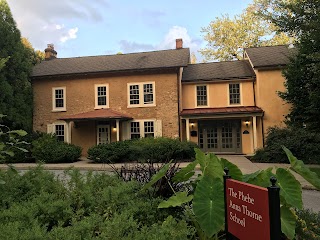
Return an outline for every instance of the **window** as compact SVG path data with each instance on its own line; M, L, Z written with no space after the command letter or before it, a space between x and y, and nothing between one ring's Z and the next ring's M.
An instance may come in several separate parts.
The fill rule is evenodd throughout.
M64 141L65 139L65 125L63 124L56 124L55 127L55 134L58 140L60 141Z
M205 106L209 105L207 103L207 86L205 85L199 85L201 86L197 86L197 106Z
M129 98L128 106L133 107L142 107L155 106L155 86L154 82L150 83L146 83L142 83L128 84L128 100Z
M52 91L52 97L53 101L52 103L53 107L53 111L66 111L66 88L64 87L60 87L58 88L53 88Z
M95 87L95 108L98 109L103 108L107 108L109 107L109 103L108 101L109 99L108 94L109 96L109 91L108 84L96 84Z
M144 122L144 137L154 137L154 122L152 121L148 121Z
M108 125L98 125L97 128L97 143L98 145L102 144L106 144L110 143L110 126Z
M141 138L140 137L140 122L131 122L131 139Z
M145 137L145 138L150 137L158 137L162 136L162 127L161 120L135 120L137 121L132 121L130 124L130 135L131 139L133 139Z
M240 84L238 83L234 84L229 84L229 104L231 105L236 104L240 104Z

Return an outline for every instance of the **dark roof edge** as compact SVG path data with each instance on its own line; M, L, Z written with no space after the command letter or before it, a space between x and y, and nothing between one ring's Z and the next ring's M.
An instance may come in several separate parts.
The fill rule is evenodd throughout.
M265 70L280 69L284 68L288 65L286 64L280 64L275 65L266 65L254 66L254 69L261 70Z
M201 82L205 82L222 81L235 81L239 80L242 81L248 81L253 80L253 82L256 78L256 76L246 76L244 77L240 77L224 78L207 79L203 79L187 80L183 80L182 78L182 83L186 83Z
M103 71L88 72L74 73L59 74L41 75L31 76L32 79L38 79L50 77L60 77L75 76L92 75L96 75L110 73L115 73L134 72L152 71L156 70L161 69L173 69L187 66L188 65L185 65L181 66L177 66L163 67L153 68L135 69L127 69L121 70Z

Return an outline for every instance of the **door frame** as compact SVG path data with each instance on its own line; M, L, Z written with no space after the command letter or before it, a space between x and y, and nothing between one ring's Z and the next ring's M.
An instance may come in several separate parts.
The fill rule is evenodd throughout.
M108 145L111 141L111 138L110 125L104 124L99 124L98 126L97 124L96 131L97 134L96 143L98 145L103 143L99 143L99 128L106 128L108 132L107 136L108 138L107 144L108 142Z

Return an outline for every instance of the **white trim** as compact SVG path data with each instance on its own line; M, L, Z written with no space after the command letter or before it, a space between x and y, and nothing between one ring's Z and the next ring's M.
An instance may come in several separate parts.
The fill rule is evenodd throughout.
M228 82L227 89L228 102L227 104L229 105L226 105L232 107L235 106L243 106L243 98L242 87L242 83L240 82L230 82L229 84ZM239 84L240 99L240 103L238 104L230 104L230 84Z
M257 148L257 121L256 116L254 116L252 117L253 121L252 119L253 131L253 153Z
M107 128L108 130L108 134L107 138L108 136L108 142L106 143L110 143L111 141L110 125L97 125L96 130L97 135L96 144L99 145L99 128Z
M189 118L184 119L186 120L186 135L187 141L190 141L190 127Z
M95 109L98 109L109 108L109 101L110 97L109 92L109 84L107 83L105 84L96 84L94 85L95 97ZM98 87L106 87L106 105L98 105Z
M53 87L52 90L52 112L57 112L66 111L66 88L65 86L63 87ZM58 107L57 109L56 104L55 91L57 90L63 90L63 107Z
M69 127L67 123L63 121L57 121L55 122L47 125L47 133L50 134L56 134L56 125L64 125L64 142L69 142L69 139L71 143L71 136L69 136Z
M143 82L127 83L127 108L148 107L152 107L156 106L156 94L155 83L154 81L152 82ZM153 96L153 103L151 104L145 104L144 101L144 90L143 86L146 84L152 84ZM139 87L139 104L130 104L130 86L132 86L133 85L138 85Z
M120 141L120 126L118 118L116 121L116 129L117 133L116 131L117 137L116 135L117 139L116 138L117 142Z
M131 122L139 122L140 134L140 138L144 138L145 136L144 127L144 123L147 122L153 122L154 137L162 137L162 122L161 120L153 119L134 119L130 121L128 121L128 131L129 139L131 139Z
M208 108L210 106L209 99L210 99L209 96L209 88L208 84L196 84L195 87L195 108ZM206 91L207 101L207 105L204 105L198 106L197 99L197 87L200 86L206 86Z

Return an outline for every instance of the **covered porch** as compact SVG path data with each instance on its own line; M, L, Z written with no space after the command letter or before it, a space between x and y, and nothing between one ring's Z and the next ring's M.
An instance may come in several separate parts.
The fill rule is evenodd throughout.
M262 130L262 119L263 113L262 109L254 106L246 107L239 107L213 108L186 109L180 113L181 122L181 139L197 143L200 148L204 151L225 154L252 154L254 150L262 146L262 141L263 137Z
M83 147L83 154L86 155L88 148L95 145L102 144L107 144L112 142L121 141L127 139L128 124L127 124L129 120L132 120L132 117L122 113L109 109L97 109L97 110L66 116L59 119L66 122L67 128L67 142Z

